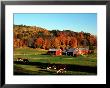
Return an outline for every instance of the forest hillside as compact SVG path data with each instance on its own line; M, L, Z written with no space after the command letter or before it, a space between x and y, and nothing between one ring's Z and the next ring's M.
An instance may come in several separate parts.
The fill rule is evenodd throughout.
M38 48L47 50L51 48L55 48L57 49L59 48L63 50L67 48L74 48L85 47L89 47L89 49L95 49L97 45L97 37L96 35L92 35L92 34L81 31L81 32L72 31L68 29L66 30L61 31L59 30L50 30L43 28L34 26L20 25L14 25L14 31L13 29L14 33L14 37L13 35L14 43L14 48L28 47L31 48Z

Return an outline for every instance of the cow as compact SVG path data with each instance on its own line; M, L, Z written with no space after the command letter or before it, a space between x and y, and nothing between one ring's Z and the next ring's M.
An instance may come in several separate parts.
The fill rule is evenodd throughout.
M22 63L23 59L21 58L17 58L17 61L21 61Z
M62 74L66 72L66 65L62 64L60 64L57 66L57 70L56 73L58 74Z
M29 63L29 60L24 58L17 58L17 60L18 62Z
M62 64L49 64L47 67L48 72L49 71L53 70L56 71L57 74L62 74L66 72L66 65Z
M50 64L47 66L47 70L56 70L56 65L54 64Z
M23 59L24 64L25 63L29 63L29 60L27 59Z

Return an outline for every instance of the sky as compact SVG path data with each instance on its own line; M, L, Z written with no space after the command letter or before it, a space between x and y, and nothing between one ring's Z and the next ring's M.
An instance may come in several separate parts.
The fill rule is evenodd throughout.
M81 31L90 33L94 35L97 35L97 14L95 13L17 13L15 14L14 15L14 24L17 25L21 25L21 24L29 26L35 26L45 28L49 30L71 30L77 32L81 32Z

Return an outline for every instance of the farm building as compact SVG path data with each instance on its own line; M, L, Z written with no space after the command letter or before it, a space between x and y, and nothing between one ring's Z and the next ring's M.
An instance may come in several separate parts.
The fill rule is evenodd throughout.
M76 48L71 48L66 51L66 55L72 56L76 56L78 52L78 49Z
M49 49L48 54L52 55L56 55L57 56L62 55L62 50L60 49Z
M88 54L89 53L89 49L87 48L79 48L78 50L78 54L81 55Z
M64 50L63 53L64 55L73 56L81 55L88 54L89 53L89 49L85 48L69 48L71 49Z

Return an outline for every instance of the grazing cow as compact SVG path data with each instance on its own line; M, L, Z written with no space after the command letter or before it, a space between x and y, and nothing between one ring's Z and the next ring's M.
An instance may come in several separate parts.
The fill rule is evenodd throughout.
M28 63L30 61L28 59L18 58L17 57L17 61L20 62Z
M56 71L57 74L62 74L66 72L66 65L62 64L49 64L47 68L48 72L49 71L53 70Z
M66 72L66 65L62 64L58 65L56 73L58 74L62 74Z
M29 63L29 60L27 59L23 59L24 64L25 63Z
M66 72L65 69L66 68L57 70L57 74L60 73L61 74Z
M54 64L49 64L47 68L47 70L56 70L56 65Z
M17 61L23 61L23 59L21 58L17 58Z

